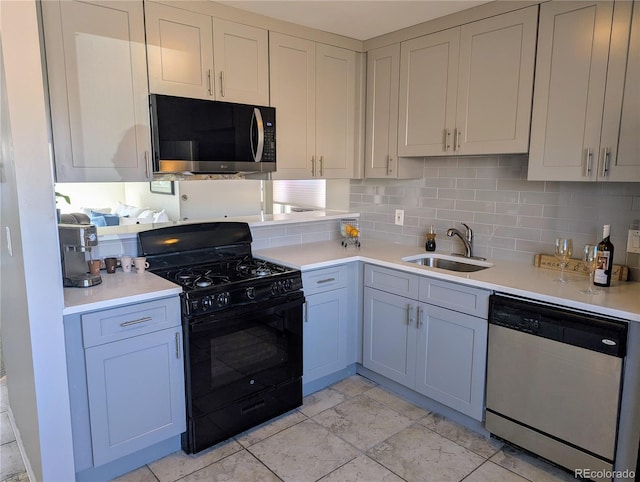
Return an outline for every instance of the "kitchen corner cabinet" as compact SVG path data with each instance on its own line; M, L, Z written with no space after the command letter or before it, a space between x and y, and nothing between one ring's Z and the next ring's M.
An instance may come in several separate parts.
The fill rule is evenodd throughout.
M357 56L356 52L274 32L270 32L270 69L271 105L277 109L277 171L272 174L273 179L347 179L356 177L357 151L356 135L357 121Z
M423 173L423 160L397 158L400 59L400 44L394 44L373 50L367 51L367 67L366 132L365 161L364 174L365 178L421 178Z
M399 121L397 155L402 156L427 156L522 153L528 150L537 25L537 5L407 41L401 43Z
M149 162L150 138L143 4L135 1L108 1L92 2L63 0L42 2L43 26L56 177L57 182L149 181L152 177Z
M603 2L548 2L540 6L540 32L538 46L528 176L529 180L584 181L640 181L640 159L638 155L638 134L640 127L640 15L638 2L621 1Z
M303 332L303 381L305 387L313 387L312 391L323 388L313 383L344 370L350 365L356 362L357 353L355 347L357 336L355 332L355 323L350 320L356 319L354 299L357 297L353 287L358 283L353 279L355 266L349 265L338 266L302 272L305 300Z
M65 317L65 334L69 375L73 438L77 472L104 465L181 434L186 428L183 352L179 297L171 297Z
M145 2L146 29L149 66L149 84L151 92L169 95L269 106L268 51L268 32L263 29L217 18L164 4Z
M488 299L489 295L487 291L374 266L365 265L363 348L363 365L367 368L451 408L481 421L484 415L484 393L486 358Z

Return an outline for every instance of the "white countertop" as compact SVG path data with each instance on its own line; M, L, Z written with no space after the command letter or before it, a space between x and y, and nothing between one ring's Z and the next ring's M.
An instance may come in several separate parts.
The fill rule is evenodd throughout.
M139 274L135 272L123 273L119 267L115 274L108 274L104 271L101 272L102 284L87 288L64 288L64 303L63 316L100 309L110 308L114 306L140 302L168 296L177 295L182 291L181 287L154 274L146 272Z
M527 264L498 260L487 260L495 264L491 268L471 273L460 273L422 266L402 261L403 257L419 254L427 254L423 248L407 246L374 240L361 240L361 249L351 246L343 248L338 240L329 242L325 242L256 250L253 254L257 257L280 263L303 270L315 269L351 261L361 261L464 284L537 300L584 311L640 322L640 283L615 281L607 288L601 288L602 292L595 295L580 293L587 287L588 281L585 275L565 272L566 283L555 282L560 272ZM442 252L435 251L439 254L450 254Z
M206 219L183 221L175 221L155 224L151 223L143 224L130 224L114 226L98 227L97 232L101 239L106 239L136 237L138 232L164 227L183 224L189 224L205 222L228 222L232 221L248 223L250 227L267 226L331 220L338 220L347 217L359 217L360 213L352 213L347 211L331 210L315 210L310 211L276 214L259 214L253 215Z

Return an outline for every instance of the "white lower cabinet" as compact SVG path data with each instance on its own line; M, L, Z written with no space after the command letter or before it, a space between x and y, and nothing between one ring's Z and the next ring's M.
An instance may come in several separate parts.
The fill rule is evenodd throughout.
M177 327L86 349L86 366L93 452L95 465L100 465L127 455L185 430L182 348L181 328Z
M303 273L303 286L306 297L303 330L303 380L305 387L305 394L323 387L317 382L324 378L341 372L356 361L355 343L356 339L355 326L355 283L351 282L356 265L343 265Z
M363 366L451 408L478 420L483 420L487 330L487 312L489 292L448 282L437 281L390 269L365 265L363 348ZM430 300L428 303L394 293L396 286L401 294L419 289L418 299ZM403 278L406 283L398 283ZM369 280L379 280L375 284Z
M91 470L102 470L111 462L117 464L128 457L135 459L136 454L176 437L186 430L183 349L179 300L177 296L65 317L65 330L70 389L76 470L91 479ZM148 462L141 460L134 467Z

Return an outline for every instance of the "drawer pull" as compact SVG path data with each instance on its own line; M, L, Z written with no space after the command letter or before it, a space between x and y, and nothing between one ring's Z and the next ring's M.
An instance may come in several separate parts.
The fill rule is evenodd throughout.
M148 316L146 317L145 317L134 320L127 321L120 324L121 327L125 327L150 321L154 318Z
M320 280L317 281L317 284L322 284L335 281L335 278L333 277L329 278L328 278Z

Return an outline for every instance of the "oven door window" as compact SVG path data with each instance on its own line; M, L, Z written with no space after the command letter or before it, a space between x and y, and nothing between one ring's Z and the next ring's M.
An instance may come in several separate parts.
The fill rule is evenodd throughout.
M298 302L268 307L251 305L250 309L235 310L200 321L193 326L189 341L190 375L191 393L194 415L204 414L259 392L290 381L301 376L302 358L301 345L302 299Z

